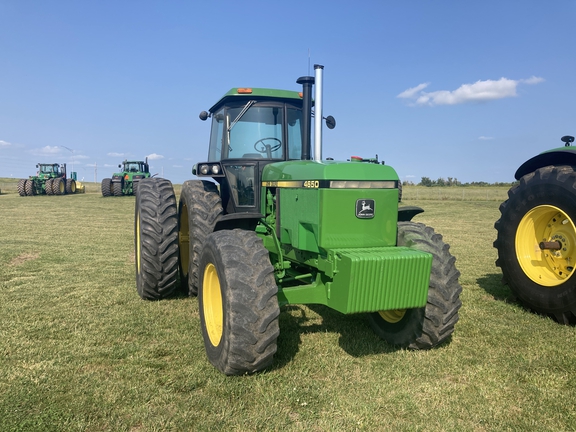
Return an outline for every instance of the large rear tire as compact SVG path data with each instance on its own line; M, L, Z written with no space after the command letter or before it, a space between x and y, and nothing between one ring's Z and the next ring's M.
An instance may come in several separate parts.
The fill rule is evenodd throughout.
M76 193L76 183L74 179L70 178L67 178L69 179L66 179L66 193L68 194L72 194Z
M26 183L29 181L26 179L21 179L18 181L17 188L18 192L20 196L26 196Z
M501 218L494 224L498 234L493 246L499 251L496 265L501 268L505 282L520 302L533 311L554 317L560 324L576 324L576 277L574 273L574 262L576 256L576 173L572 166L546 166L526 175L520 179L520 183L509 190L508 199L500 205Z
M182 186L179 204L179 233L180 269L181 287L190 295L197 295L200 277L198 271L200 256L206 237L213 232L217 217L222 213L222 205L216 184L206 181L186 181Z
M48 195L53 195L53 179L47 179L45 183L45 193Z
M55 195L64 195L66 192L66 185L64 179L60 178L54 178L52 181L52 194Z
M31 180L27 180L25 184L25 191L27 196L32 196L36 195L36 190L34 186L34 181L30 179Z
M101 192L104 198L105 197L109 197L113 195L112 185L111 180L110 178L104 178L101 183Z
M173 295L177 289L178 275L178 225L176 201L172 184L169 180L157 178L150 178L141 181L139 192L136 198L135 211L135 263L137 291L141 298L152 300L162 299Z
M208 359L217 369L227 375L238 375L260 371L271 364L277 348L276 342L279 334L278 318L280 313L277 297L278 290L268 252L264 247L262 241L253 231L237 230L223 230L211 234L207 237L200 259L200 276L199 306L202 332Z
M430 349L446 341L453 332L459 317L458 312L461 306L460 295L462 288L458 280L460 274L455 265L455 258L449 253L449 245L444 243L440 234L435 233L433 229L420 223L408 222L398 222L398 245L411 247L432 254L433 258L428 293L427 305L423 308L389 311L382 311L369 314L369 321L376 334L391 344L412 349Z
M123 194L123 180L120 181L112 183L112 188L114 197L115 196L122 196Z

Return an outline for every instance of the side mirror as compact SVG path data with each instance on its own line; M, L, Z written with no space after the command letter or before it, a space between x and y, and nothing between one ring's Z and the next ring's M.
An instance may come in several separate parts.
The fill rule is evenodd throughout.
M565 146L570 146L571 143L574 142L574 137L572 136L563 136L561 139L561 141L565 143Z
M207 120L209 117L210 116L208 112L204 111L202 111L199 116L199 118L203 121Z
M330 129L334 129L336 125L336 121L333 116L328 116L325 118L326 124L326 126Z

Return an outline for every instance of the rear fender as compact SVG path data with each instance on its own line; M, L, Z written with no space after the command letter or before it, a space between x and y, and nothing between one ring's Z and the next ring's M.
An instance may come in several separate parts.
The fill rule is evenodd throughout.
M416 206L404 206L398 208L398 221L401 222L411 221L413 217L425 211L421 208Z
M559 166L563 165L576 166L576 147L567 147L563 148L558 148L540 154L528 160L521 165L516 172L515 175L516 180L520 180L525 175L543 167L552 165Z

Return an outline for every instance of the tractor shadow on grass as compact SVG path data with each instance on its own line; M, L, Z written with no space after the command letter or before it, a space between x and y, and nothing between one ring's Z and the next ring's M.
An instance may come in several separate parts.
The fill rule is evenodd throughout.
M302 341L309 335L314 339L314 335L325 334L331 339L333 334L338 335L338 344L345 352L354 357L361 357L370 355L392 353L403 349L389 344L378 337L373 331L368 322L367 313L346 315L322 305L290 305L282 307L279 319L280 333L277 343L278 348L273 368L281 368L290 363L299 351L302 343L315 343ZM451 338L441 345L443 346L450 343Z
M495 273L491 274L487 274L481 277L476 280L477 285L493 298L494 300L508 303L519 304L516 298L508 287L503 281L502 274L500 273Z

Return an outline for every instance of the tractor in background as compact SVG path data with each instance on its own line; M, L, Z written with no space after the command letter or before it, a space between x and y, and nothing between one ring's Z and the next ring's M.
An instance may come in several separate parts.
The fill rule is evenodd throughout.
M571 144L575 141L573 136L565 136L561 138L564 146L551 149L531 158L522 164L515 173L515 177L519 182L508 191L508 199L499 206L501 216L495 223L497 235L494 245L498 252L496 264L502 269L504 283L508 285L515 297L526 307L538 313L549 316L563 324L576 324L576 279L574 268L576 256L576 148Z
M142 179L150 177L149 166L147 159L144 161L130 161L126 160L117 166L123 171L113 174L112 178L104 178L101 183L101 190L103 197L130 195L136 195L139 183Z
M17 189L20 196L49 195L61 195L78 193L85 191L84 186L76 180L76 173L72 172L70 178L67 179L66 164L45 164L39 163L35 166L38 170L36 176L31 176L27 179L20 179L17 185Z
M289 304L320 304L344 314L364 314L377 335L392 345L414 349L428 349L448 341L459 317L461 287L455 261L442 237L430 227L411 220L424 210L417 207L399 207L399 177L392 167L379 163L364 163L360 157L345 161L322 160L322 126L335 127L333 116L322 117L322 66L315 64L315 76L300 77L303 92L257 88L233 88L199 118L212 121L207 161L195 164L191 172L199 178L183 183L178 203L171 181L160 178L141 179L135 205L135 259L136 289L141 298L155 300L166 298L181 290L199 300L200 322L207 358L218 370L227 375L239 375L259 371L269 366L277 349L280 307ZM314 153L311 146L312 114L314 118Z

